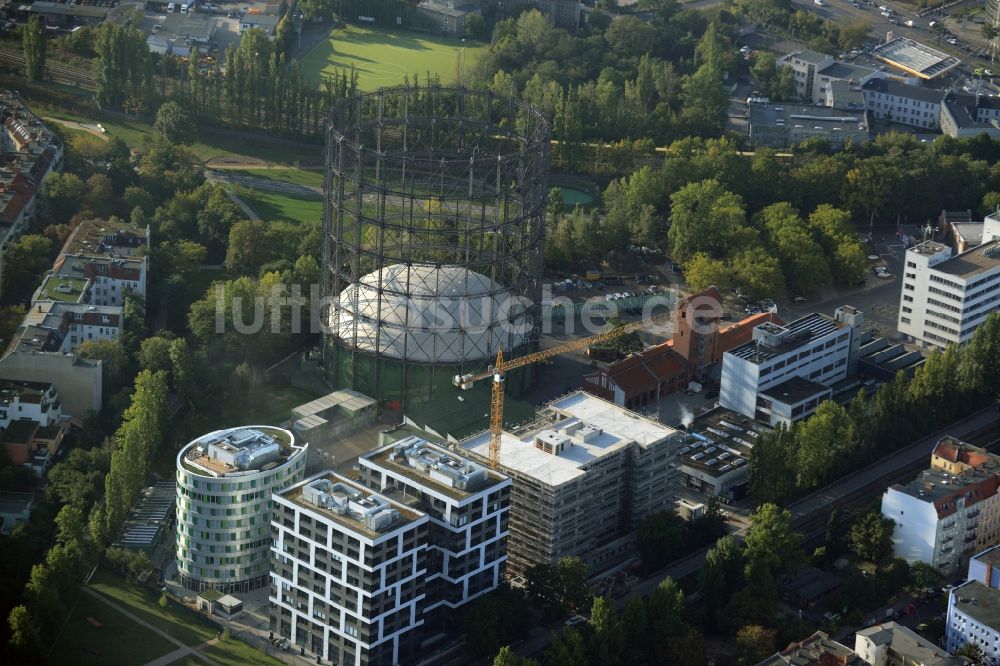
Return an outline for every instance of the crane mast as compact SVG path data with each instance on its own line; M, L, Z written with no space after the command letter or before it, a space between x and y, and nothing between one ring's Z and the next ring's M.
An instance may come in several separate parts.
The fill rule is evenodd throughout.
M652 318L648 321L639 321L623 325L601 333L505 361L503 355L502 344L499 348L494 366L483 372L454 376L453 383L456 387L466 390L471 388L476 382L492 377L490 420L489 465L494 470L499 468L503 419L504 391L505 376L508 371L541 361L548 358L584 348L602 342L608 341L636 331L648 324L658 323L672 317L672 313L666 313Z

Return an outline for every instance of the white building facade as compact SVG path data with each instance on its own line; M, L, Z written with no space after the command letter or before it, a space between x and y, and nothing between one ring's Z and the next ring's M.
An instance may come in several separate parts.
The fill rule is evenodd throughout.
M946 620L946 649L953 653L970 644L977 646L986 657L985 664L1000 664L1000 580L1000 571L997 567L1000 562L1000 546L993 546L974 555L969 561L967 582L950 590Z
M890 486L882 496L881 514L895 522L893 535L894 555L910 562L923 562L947 573L960 569L972 553L996 541L999 535L1000 497L996 493L1000 471L1000 459L976 447L946 437L937 443L931 458L931 466L910 483Z
M267 584L271 541L270 518L271 493L294 484L304 477L307 443L298 443L290 431L270 426L248 426L212 432L191 442L179 452L176 463L177 483L177 519L176 558L179 577L186 588L198 591L213 588L226 593L237 593L259 588Z
M910 126L923 130L939 130L941 125L941 112L944 96L942 91L921 87L886 78L875 78L866 82L863 87L865 102L868 110L878 119Z
M383 497L344 477L326 471L273 495L271 570L271 630L326 662L349 666L388 665L415 662L419 652L428 557L427 546L428 515Z
M507 558L507 544L510 504L511 479L465 457L412 435L360 457L358 461L363 481L368 487L394 498L399 494L417 501L414 505L429 516L431 525L428 542L428 570L426 582L426 601L422 611L428 624L449 617L451 611L496 588L501 581Z
M724 354L720 387L720 406L773 426L806 418L820 402L830 396L825 388L847 377L857 339L852 335L863 323L863 313L849 306L839 307L833 319L813 312L784 326L772 323L764 323L754 328L752 340Z
M1000 236L1000 220L991 215L984 221L983 244L954 256L951 247L932 241L922 242L907 250L897 329L910 340L926 347L945 347L950 344L967 342L981 323L1000 306L1000 242L993 239Z

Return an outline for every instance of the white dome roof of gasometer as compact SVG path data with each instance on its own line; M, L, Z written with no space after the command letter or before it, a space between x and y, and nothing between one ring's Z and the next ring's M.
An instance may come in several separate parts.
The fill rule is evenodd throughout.
M438 362L455 363L481 360L495 355L501 342L508 348L517 347L526 341L531 332L524 318L525 304L511 297L510 290L486 276L462 267L394 264L362 276L359 283L342 290L339 300L339 324L334 324L335 311L331 310L331 327L342 341L360 350L415 362Z

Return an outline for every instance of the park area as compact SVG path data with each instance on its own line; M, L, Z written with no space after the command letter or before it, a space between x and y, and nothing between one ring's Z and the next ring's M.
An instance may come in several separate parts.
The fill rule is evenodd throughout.
M251 663L272 666L281 666L281 662L234 638L219 637L219 627L197 613L173 602L162 608L158 602L159 592L129 583L116 574L100 571L81 592L66 623L51 643L48 659L54 663L70 663L83 666L91 664L97 666L143 664L156 660L161 664L214 663L223 666L238 666ZM207 659L200 659L193 653L199 653Z
M374 90L381 86L401 85L405 74L412 80L417 75L422 81L428 72L439 77L442 85L455 82L459 64L464 72L469 70L485 47L477 44L467 46L462 40L407 32L396 32L378 28L349 25L333 31L301 60L302 72L305 79L318 85L324 75L331 75L342 69L356 68L359 76L359 85L362 90Z

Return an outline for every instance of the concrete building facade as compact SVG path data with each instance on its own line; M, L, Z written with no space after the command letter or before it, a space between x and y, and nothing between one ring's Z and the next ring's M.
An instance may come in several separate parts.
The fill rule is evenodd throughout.
M512 478L508 571L519 575L535 563L553 564L564 556L577 555L596 571L617 563L632 553L631 526L647 515L674 508L675 494L672 486L676 451L679 447L679 432L581 391L549 403L536 421L502 435L500 471ZM470 437L460 443L465 452L479 461L488 461L489 432Z
M962 567L969 555L1000 540L1000 497L996 494L1000 481L1000 457L947 436L938 442L932 454L930 467L909 483L890 486L883 495L881 511L883 516L895 522L893 537L895 555L910 562L922 561L948 574Z
M953 653L970 643L981 649L988 664L1000 664L1000 588L1000 578L995 569L1000 560L1000 546L993 546L974 555L969 561L967 582L950 590L946 620L946 649Z
M981 323L1000 306L1000 239L1000 219L993 215L987 216L984 223L983 244L956 256L950 247L933 241L922 242L907 250L898 319L898 329L908 340L925 346L944 347L950 344L967 342Z
M868 111L877 119L903 124L923 130L939 130L941 125L941 108L944 95L942 91L909 84L889 78L875 78L867 81L863 86L865 100Z
M783 326L768 321L754 328L752 340L724 354L720 390L720 406L773 426L800 420L811 414L822 401L830 397L830 385L847 377L857 353L858 339L853 332L859 331L864 320L863 313L850 306L841 306L832 318L814 312Z
M426 514L389 499L349 479L330 472L323 472L273 494L271 566L271 630L318 656L324 662L348 666L391 665L415 662L420 645L428 559L427 537L429 518Z
M428 562L424 602L421 611L426 625L439 628L454 616L453 611L497 587L502 579L507 559L507 539L509 532L511 479L469 459L417 436L409 436L358 458L362 481L367 487L392 499L396 499L428 515Z
M176 459L177 509L176 559L180 581L189 589L200 591L211 588L227 593L237 593L259 588L268 583L269 551L271 543L270 516L271 493L294 484L304 477L307 444L297 442L291 431L269 426L247 426L212 432L191 442L180 451Z

